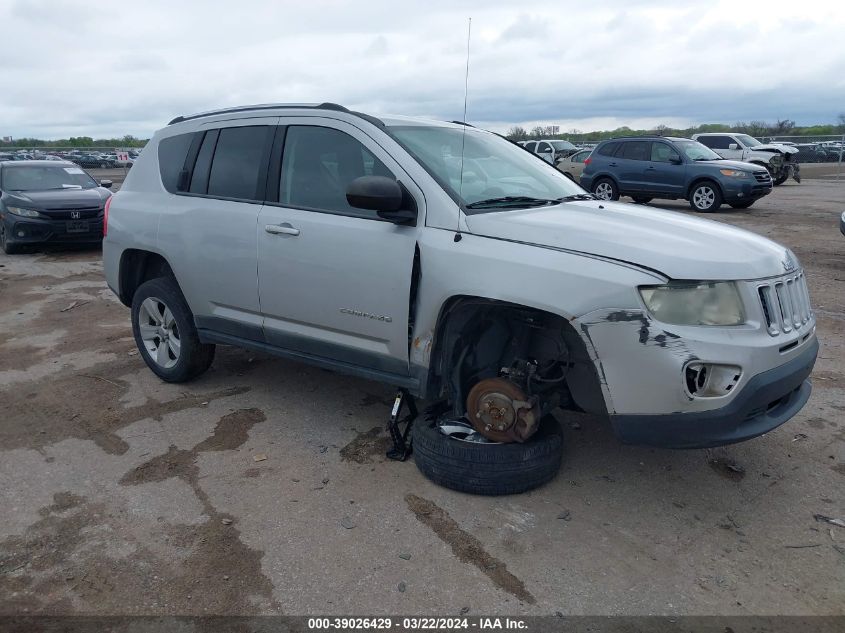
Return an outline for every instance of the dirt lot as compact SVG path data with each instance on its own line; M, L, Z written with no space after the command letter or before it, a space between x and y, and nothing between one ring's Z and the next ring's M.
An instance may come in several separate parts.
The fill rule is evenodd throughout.
M823 348L815 370L813 398L797 418L765 437L723 449L679 452L619 445L605 420L584 416L567 416L564 465L556 481L527 495L490 499L457 494L428 483L412 464L384 461L385 423L392 392L383 386L231 348L220 348L212 370L191 385L167 385L155 378L134 351L127 310L105 288L98 251L54 252L0 258L0 613L105 614L389 613L616 614L845 614L845 528L814 520L816 514L845 519L845 238L838 232L837 215L845 206L845 183L817 180L785 185L748 211L725 210L712 218L754 230L791 246L807 269ZM685 203L659 205L689 213Z

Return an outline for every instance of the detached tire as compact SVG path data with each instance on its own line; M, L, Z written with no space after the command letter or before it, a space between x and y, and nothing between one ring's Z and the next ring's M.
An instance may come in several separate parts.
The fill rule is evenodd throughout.
M192 314L175 280L166 276L147 281L139 286L134 295L131 310L133 334L140 354L149 368L165 382L185 382L197 377L209 368L214 358L215 345L200 343Z
M425 476L435 483L454 490L478 495L501 495L521 493L538 487L553 479L559 471L562 455L563 443L560 428L554 419L547 415L537 433L525 443L485 444L456 440L441 433L434 420L423 420L413 426L413 452L416 465Z

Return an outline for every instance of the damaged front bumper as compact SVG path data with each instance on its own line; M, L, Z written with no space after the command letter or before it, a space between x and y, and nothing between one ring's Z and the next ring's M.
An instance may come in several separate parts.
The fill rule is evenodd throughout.
M738 442L766 433L794 416L806 402L811 388L808 381L818 350L814 319L811 315L796 327L783 332L767 329L766 323L752 317L745 325L728 327L666 325L656 321L645 310L600 310L578 318L575 322L589 348L599 376L608 414L618 437L625 442L676 448L708 447ZM757 287L769 281L742 284L747 306L757 294ZM696 382L703 374L700 368L705 368L708 379Z
M783 365L753 376L730 403L721 408L706 411L657 415L610 415L615 434L624 442L672 448L704 448L740 442L762 435L782 425L799 412L810 397L811 384L808 379L814 365L818 351L818 341L814 336L799 354Z

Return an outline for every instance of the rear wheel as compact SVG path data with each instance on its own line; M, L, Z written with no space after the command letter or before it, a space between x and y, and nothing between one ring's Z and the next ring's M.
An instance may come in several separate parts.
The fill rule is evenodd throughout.
M722 202L722 195L717 185L711 181L703 181L695 185L690 193L689 202L692 209L699 212L712 212L718 210Z
M198 376L208 369L214 357L215 345L200 343L192 314L176 282L172 278L162 277L147 281L137 288L132 305L132 330L139 352L150 369L162 379L168 382L185 382Z
M516 494L541 486L555 477L561 465L563 441L559 426L550 415L541 421L538 431L524 443L492 443L475 431L472 426L463 421L423 420L413 426L413 444L415 461L420 471L433 482L448 488L473 494L488 495Z
M618 200L619 196L619 190L615 183L610 178L601 178L593 185L592 192L596 197L602 200L613 201Z

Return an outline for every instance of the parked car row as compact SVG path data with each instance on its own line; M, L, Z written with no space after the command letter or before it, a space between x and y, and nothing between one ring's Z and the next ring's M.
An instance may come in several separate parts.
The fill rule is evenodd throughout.
M47 153L40 150L32 151L21 150L4 152L0 152L0 160L5 161L37 160L60 161L70 161L82 167L91 168L131 167L140 154L140 150L133 149L126 152L126 157L121 157L115 152L84 151L78 150L58 150Z

